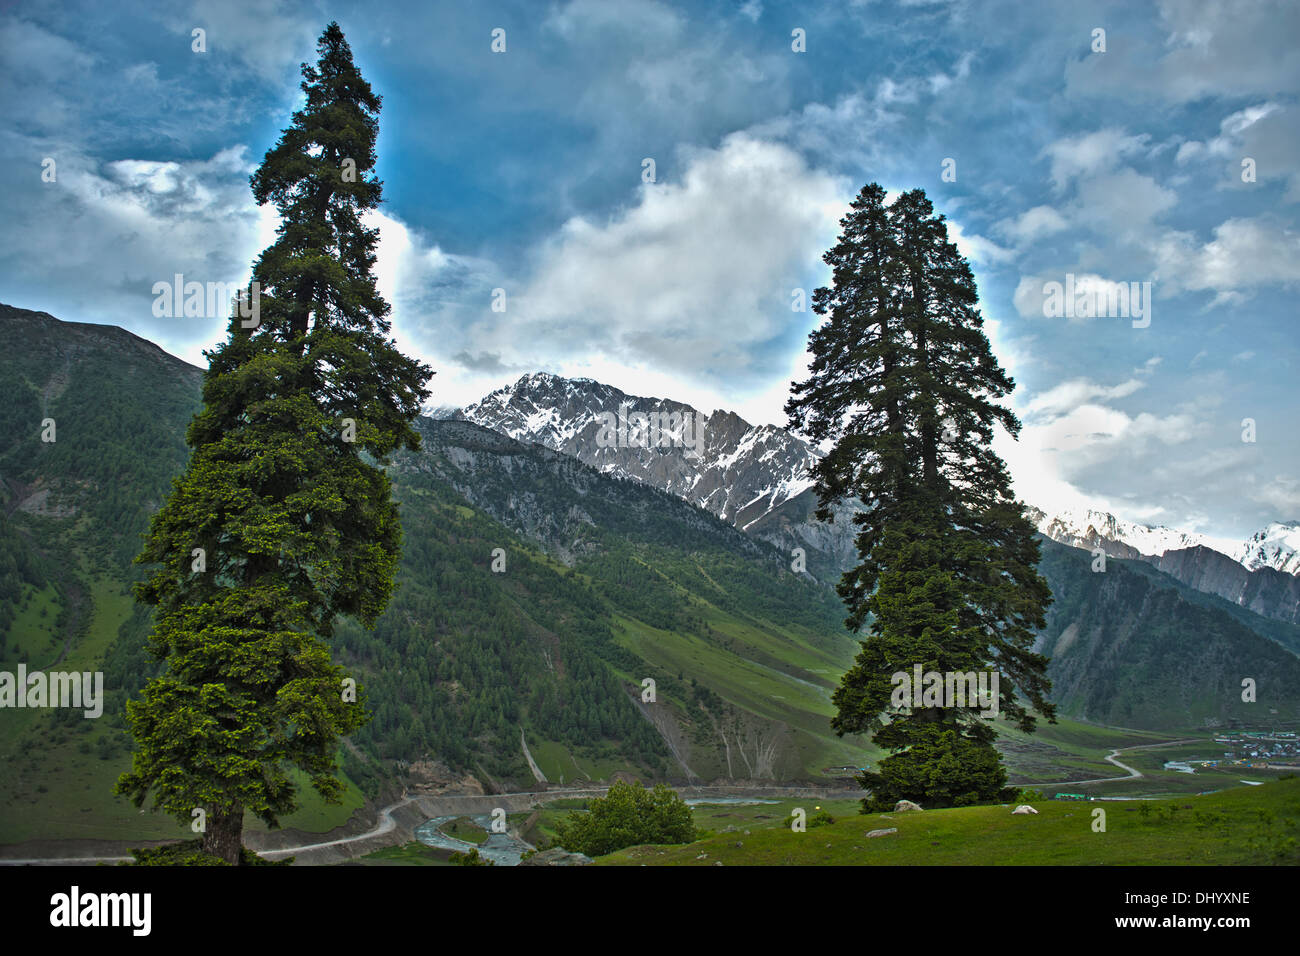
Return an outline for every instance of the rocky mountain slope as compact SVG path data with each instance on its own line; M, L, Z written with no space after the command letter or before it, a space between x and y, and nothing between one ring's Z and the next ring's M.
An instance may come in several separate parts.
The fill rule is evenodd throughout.
M1268 568L1295 575L1300 574L1300 521L1286 522L1273 522L1247 540L1232 556L1250 570Z
M1050 515L1033 507L1029 512L1043 535L1057 542L1086 550L1101 548L1108 556L1144 560L1182 582L1207 593L1217 595L1261 615L1300 624L1300 578L1292 571L1298 567L1295 548L1300 542L1300 524L1273 523L1242 544L1194 533L1127 522L1107 512L1083 509Z
M805 552L808 572L829 583L855 561L852 515L863 506L855 500L836 507L834 523L818 522L813 515L817 503L808 472L819 452L791 432L772 426L752 426L731 412L716 411L708 415L688 405L664 399L633 396L599 382L535 372L461 410L445 412L522 441L533 442L574 457L607 473L635 479L687 500L790 554L797 547ZM1300 522L1272 524L1244 542L1123 520L1102 510L1080 509L1052 514L1029 508L1040 532L1049 539L1087 551L1100 546L1111 557L1147 560L1187 585L1227 599L1258 614L1289 622L1300 622ZM637 428L638 417L664 414L694 423L658 441L640 440L650 429Z
M1040 569L1053 589L1054 600L1036 649L1050 656L1049 675L1053 682L1052 698L1064 712L1096 723L1145 729L1224 726L1234 721L1257 724L1272 717L1292 719L1299 715L1294 681L1300 680L1299 630L1287 625L1275 632L1245 612L1231 613L1194 592L1190 595L1140 561L1108 560L1105 573L1092 573L1090 553L1046 540ZM1256 681L1257 700L1242 700L1243 679ZM1279 641L1291 641L1290 650Z
M604 473L635 479L677 496L786 551L804 548L810 572L828 579L835 578L854 557L852 515L861 505L851 501L837 508L835 522L822 524L811 517L817 503L808 469L817 461L818 451L787 430L768 425L752 426L731 411L704 412L679 402L631 395L589 379L570 379L537 372L492 393L480 401L451 414L522 441L533 442L574 457ZM655 433L652 425L667 416L675 426Z

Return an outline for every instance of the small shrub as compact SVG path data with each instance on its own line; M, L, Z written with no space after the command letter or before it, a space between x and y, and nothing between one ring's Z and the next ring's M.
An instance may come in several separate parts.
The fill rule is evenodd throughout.
M496 866L494 861L480 855L478 849L474 848L465 853L459 852L452 853L449 859L454 865L469 866Z
M158 847L130 850L136 862L119 864L125 866L229 866L222 858L203 852L199 839L174 843ZM287 866L293 863L292 857L277 861L273 861L262 858L245 846L241 851L241 866Z
M690 807L671 789L661 784L648 791L639 783L634 785L619 781L611 787L606 797L592 800L588 813L572 813L556 824L556 845L594 858L631 846L642 844L679 844L692 842L698 837Z

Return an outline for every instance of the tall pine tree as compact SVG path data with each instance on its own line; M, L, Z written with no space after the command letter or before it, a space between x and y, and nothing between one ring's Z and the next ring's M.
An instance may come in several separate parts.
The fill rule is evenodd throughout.
M336 617L347 614L372 627L392 593L400 543L399 514L383 464L398 447L419 448L412 422L425 398L431 369L400 353L390 337L389 310L372 275L378 231L362 225L362 215L381 201L381 184L373 173L380 101L356 68L342 31L332 22L319 39L317 66L302 65L304 104L250 181L256 200L273 203L282 217L277 240L254 262L253 277L261 289L257 324L235 309L224 344L210 352L203 387L204 407L188 428L191 461L153 522L138 562L155 566L135 593L156 611L149 647L166 664L127 711L136 746L132 768L116 785L139 806L148 798L186 825L203 819L203 849L233 864L240 862L245 810L273 826L298 805L287 768L299 767L328 801L338 799L338 740L365 722L364 697L331 660L328 644Z
M922 190L912 190L886 206L883 187L869 183L852 202L837 243L822 258L832 269L832 284L813 293L814 311L827 319L810 334L811 378L795 385L786 409L792 426L831 448L815 469L821 520L830 520L832 503L857 496L868 508L854 516L859 564L844 574L838 589L848 608L847 628L869 633L856 660L834 695L836 733L868 733L891 754L859 781L872 793L863 810L883 809L903 798L934 807L992 801L1005 795L1006 774L993 743L997 734L974 700L963 706L891 706L897 672L963 673L997 671L999 710L1027 733L1035 728L1034 711L1054 721L1044 657L1031 650L1052 595L1036 569L1040 553L1032 524L1011 491L1009 475L991 446L995 425L1018 435L1019 420L998 401L1015 388L992 354L979 312L974 277Z

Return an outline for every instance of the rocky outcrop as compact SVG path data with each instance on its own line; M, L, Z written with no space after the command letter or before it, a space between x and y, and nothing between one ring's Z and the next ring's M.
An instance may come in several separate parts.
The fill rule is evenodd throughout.
M604 473L636 480L688 501L791 555L796 547L804 550L807 572L832 584L855 561L853 513L863 507L856 499L836 506L834 523L819 522L814 514L817 504L810 470L818 460L819 452L792 432L773 425L753 426L732 411L719 410L709 414L672 400L631 396L603 383L537 373L499 390L460 411L444 414L470 421L504 435L569 455ZM637 442L635 426L611 444L608 422L633 422L639 414L660 422L665 415L691 424L661 438L657 448Z
M1195 547L1166 552L1161 556L1143 558L1160 570L1195 589L1220 596L1260 615L1300 625L1300 577L1267 567L1251 571L1238 562L1208 547Z
M537 853L522 860L519 866L583 866L591 863L592 859L584 854L566 851L562 848L552 848Z

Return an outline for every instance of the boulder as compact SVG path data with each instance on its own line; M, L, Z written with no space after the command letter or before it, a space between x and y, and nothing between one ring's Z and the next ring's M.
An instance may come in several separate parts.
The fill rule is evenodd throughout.
M1012 812L1014 814L1026 815L1031 814L1037 814L1039 811L1028 805L1023 804L1016 807Z
M562 848L552 848L540 852L520 862L520 866L578 866L590 864L592 860L587 855L568 851Z
M924 810L921 806L909 800L899 800L894 807L894 812L919 811Z
M872 838L895 834L898 832L897 828L887 828L885 829L877 829L870 831L866 834L866 838Z

